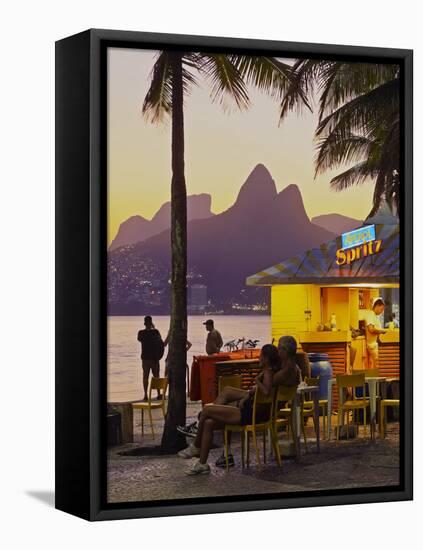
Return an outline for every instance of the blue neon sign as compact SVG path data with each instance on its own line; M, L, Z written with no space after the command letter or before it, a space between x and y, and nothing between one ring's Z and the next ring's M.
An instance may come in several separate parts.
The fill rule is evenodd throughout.
M370 225L342 234L342 248L345 249L356 247L368 242L374 241L376 237L375 232L375 225Z

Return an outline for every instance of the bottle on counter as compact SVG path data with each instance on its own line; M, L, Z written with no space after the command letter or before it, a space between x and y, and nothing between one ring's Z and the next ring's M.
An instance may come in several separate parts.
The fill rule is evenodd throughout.
M332 312L330 319L330 325L331 331L335 331L337 330L336 319L336 315L333 313Z

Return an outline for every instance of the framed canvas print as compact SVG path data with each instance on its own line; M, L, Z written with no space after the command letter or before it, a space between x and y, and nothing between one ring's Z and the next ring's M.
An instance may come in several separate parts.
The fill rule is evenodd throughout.
M90 30L56 42L56 507L86 519L98 520L412 499L412 52L407 50L100 30Z

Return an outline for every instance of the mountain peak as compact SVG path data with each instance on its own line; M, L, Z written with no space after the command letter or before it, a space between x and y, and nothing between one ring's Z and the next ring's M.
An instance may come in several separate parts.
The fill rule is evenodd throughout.
M120 225L117 235L113 240L110 246L110 250L126 245L142 241L169 228L171 215L171 203L168 201L160 207L151 220L148 220L139 215L135 215L129 218ZM187 196L187 213L188 221L208 218L215 215L211 212L211 195L207 193Z
M277 194L276 185L269 171L263 164L259 163L253 169L240 189L236 202L237 205L250 206L257 206L257 201L261 203L275 198Z
M298 199L302 200L302 196L299 188L298 185L294 184L289 184L288 186L281 190L280 194L283 194L285 198L286 201L289 197L289 199L293 199L298 200Z
M290 184L279 192L277 199L277 205L279 213L284 215L290 218L295 217L298 222L300 218L309 220L308 216L305 209L301 192L299 188L296 184Z

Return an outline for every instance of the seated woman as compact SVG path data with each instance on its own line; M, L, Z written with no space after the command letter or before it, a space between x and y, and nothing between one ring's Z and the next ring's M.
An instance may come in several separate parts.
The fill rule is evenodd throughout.
M183 458L200 457L199 462L195 464L185 473L189 475L210 474L210 467L207 463L208 454L212 443L214 430L221 429L227 424L237 424L246 425L252 423L253 401L255 392L258 387L266 395L271 394L273 375L282 367L277 347L267 343L262 349L259 361L262 370L255 380L255 384L249 391L226 386L216 399L213 404L205 405L200 416L197 435L192 444L177 455ZM261 416L269 412L257 409L257 420L260 421Z

